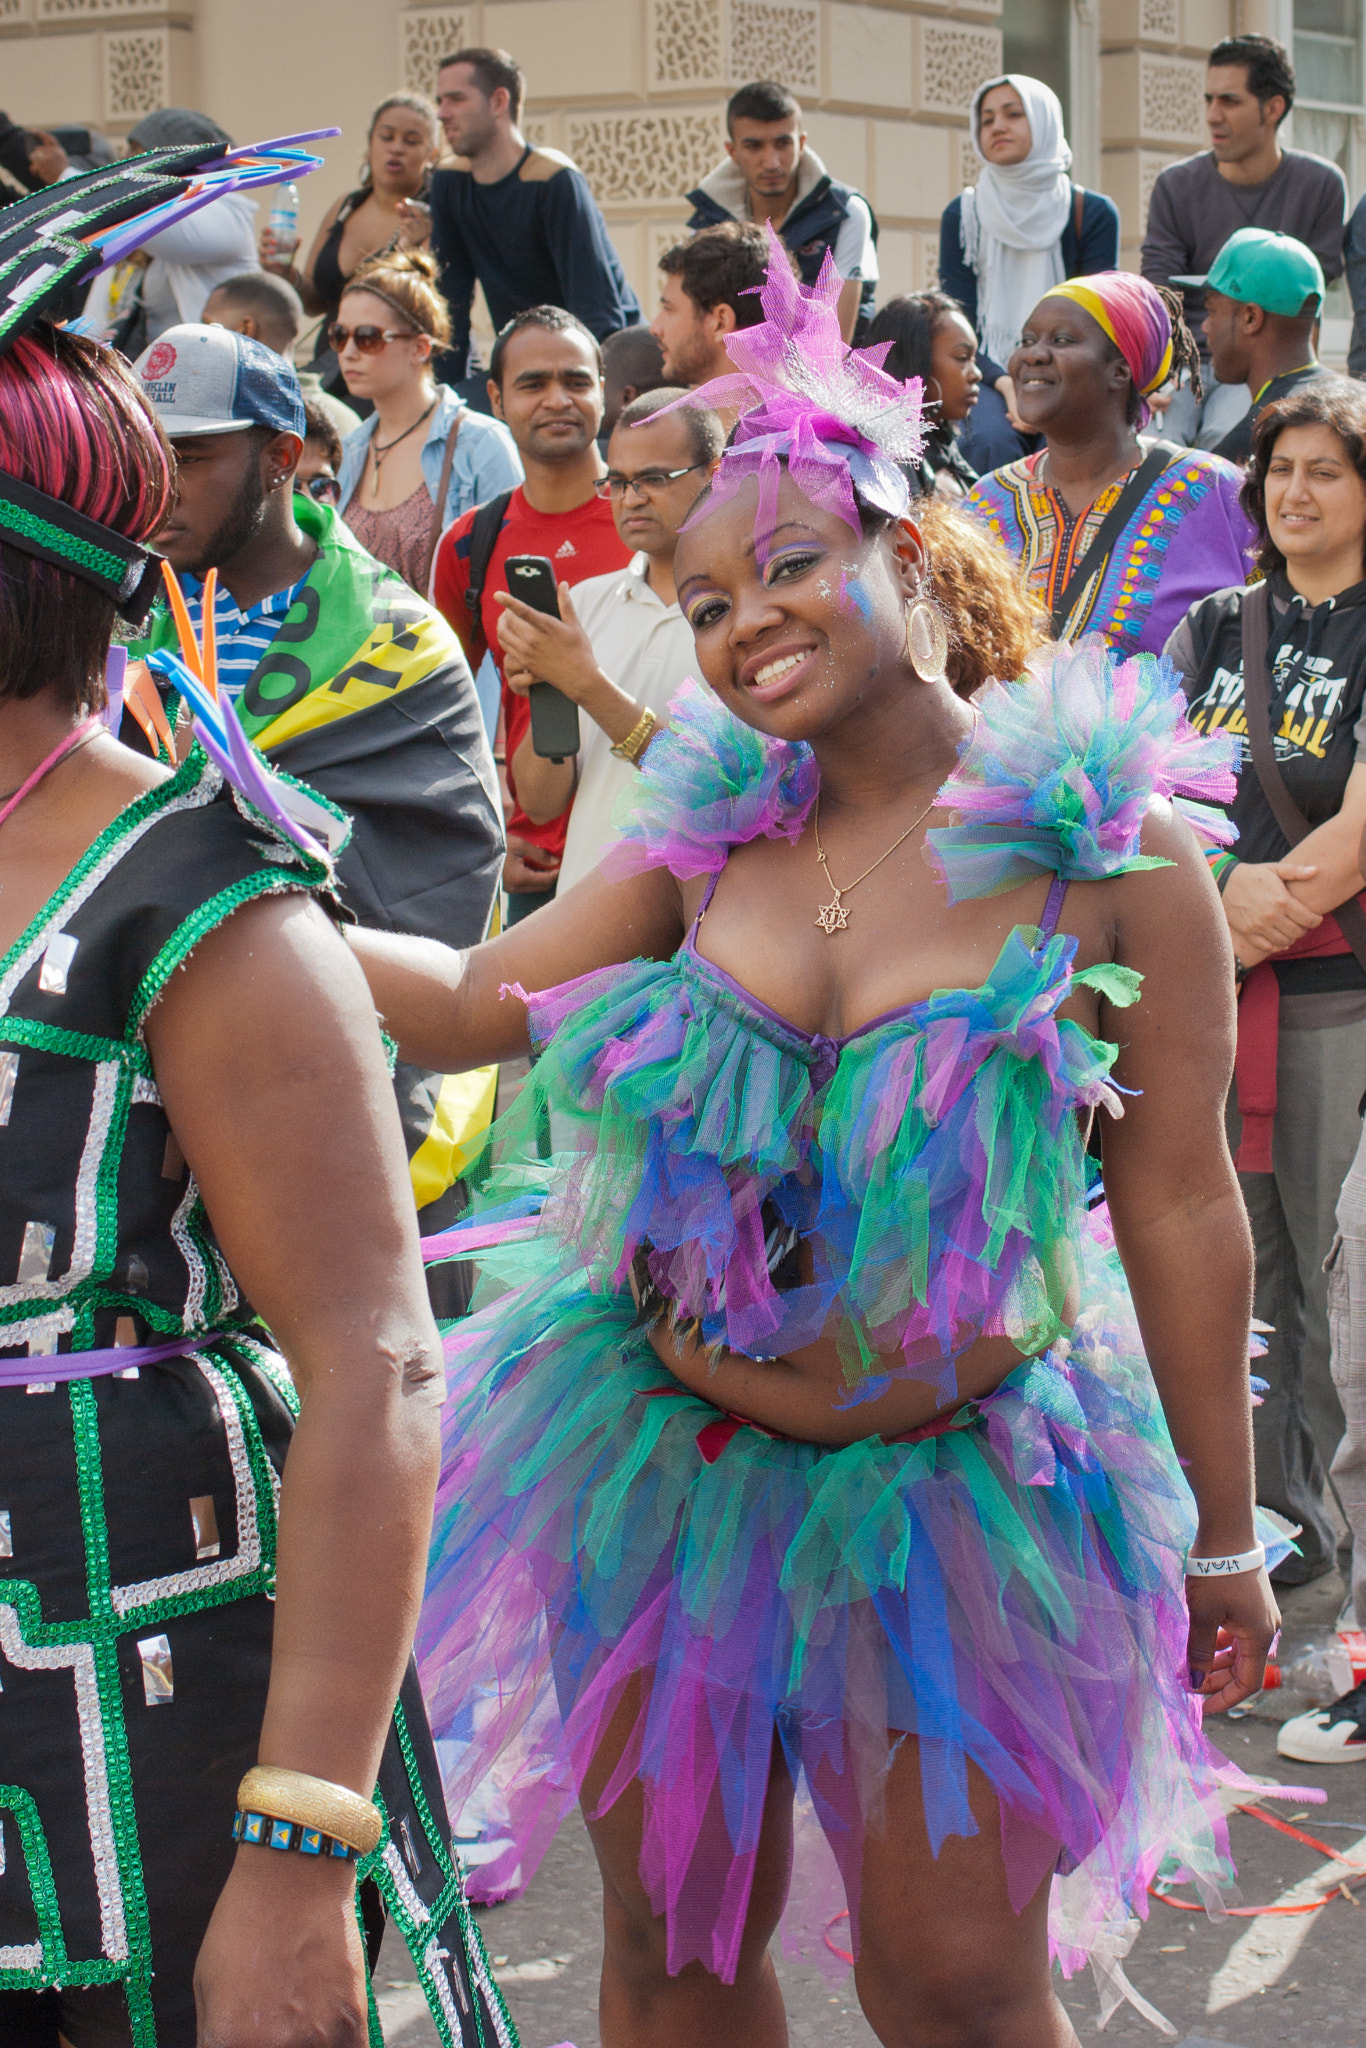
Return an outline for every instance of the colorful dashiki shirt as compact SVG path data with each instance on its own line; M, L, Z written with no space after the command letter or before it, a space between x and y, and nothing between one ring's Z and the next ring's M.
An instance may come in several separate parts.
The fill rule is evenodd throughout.
M1242 473L1217 456L1187 448L1154 481L1105 562L1086 582L1066 621L1063 636L1074 641L1084 632L1099 630L1121 652L1161 652L1167 638L1191 605L1217 589L1246 582L1253 530L1239 503ZM1009 554L1022 562L1028 591L1050 613L1122 488L1123 478L1105 488L1082 518L1073 518L1061 496L1037 478L1046 451L1039 451L983 477L968 495L964 508L980 517Z

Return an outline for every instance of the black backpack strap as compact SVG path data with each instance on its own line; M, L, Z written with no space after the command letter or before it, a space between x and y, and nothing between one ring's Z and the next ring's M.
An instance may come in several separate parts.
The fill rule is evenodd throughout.
M464 600L472 619L479 620L483 592L493 552L513 495L511 489L479 506L475 511L470 533L469 578Z
M1122 532L1150 487L1181 452L1174 444L1158 442L1132 472L1054 604L1051 615L1051 631L1054 638L1061 638L1072 609L1089 578L1104 567Z

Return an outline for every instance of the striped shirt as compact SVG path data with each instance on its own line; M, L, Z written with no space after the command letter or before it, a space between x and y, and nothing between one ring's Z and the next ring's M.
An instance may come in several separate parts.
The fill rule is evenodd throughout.
M270 595L243 612L220 581L214 609L217 643L219 688L234 704L272 642L306 580L306 576L287 589ZM189 573L181 573L180 582L195 634L202 642L203 624L202 602L203 585Z

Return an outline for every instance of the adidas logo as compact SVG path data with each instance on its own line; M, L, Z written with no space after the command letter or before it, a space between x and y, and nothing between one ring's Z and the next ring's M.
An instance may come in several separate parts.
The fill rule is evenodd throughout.
M567 538L556 551L556 559L576 556L576 549Z

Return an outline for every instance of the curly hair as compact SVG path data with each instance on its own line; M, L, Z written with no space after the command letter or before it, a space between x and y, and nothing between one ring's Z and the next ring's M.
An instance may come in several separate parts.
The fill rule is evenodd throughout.
M174 458L158 421L132 371L117 353L66 331L40 325L0 355L0 469L137 542L148 542L164 524L173 496ZM115 619L114 600L68 571L0 542L0 697L30 698L51 687L74 709L99 709L105 702L103 672Z
M1285 569L1285 557L1271 538L1266 511L1266 479L1277 442L1287 428L1326 425L1337 437L1357 474L1366 482L1366 388L1354 380L1333 377L1307 384L1264 409L1253 426L1247 478L1240 493L1241 505L1257 529L1259 547L1256 561L1265 578Z
M911 511L927 549L927 573L932 595L944 618L949 638L949 677L957 695L971 699L988 680L1015 680L1025 673L1029 657L1049 639L1047 619L1026 594L1015 563L975 520L935 497L918 502Z

